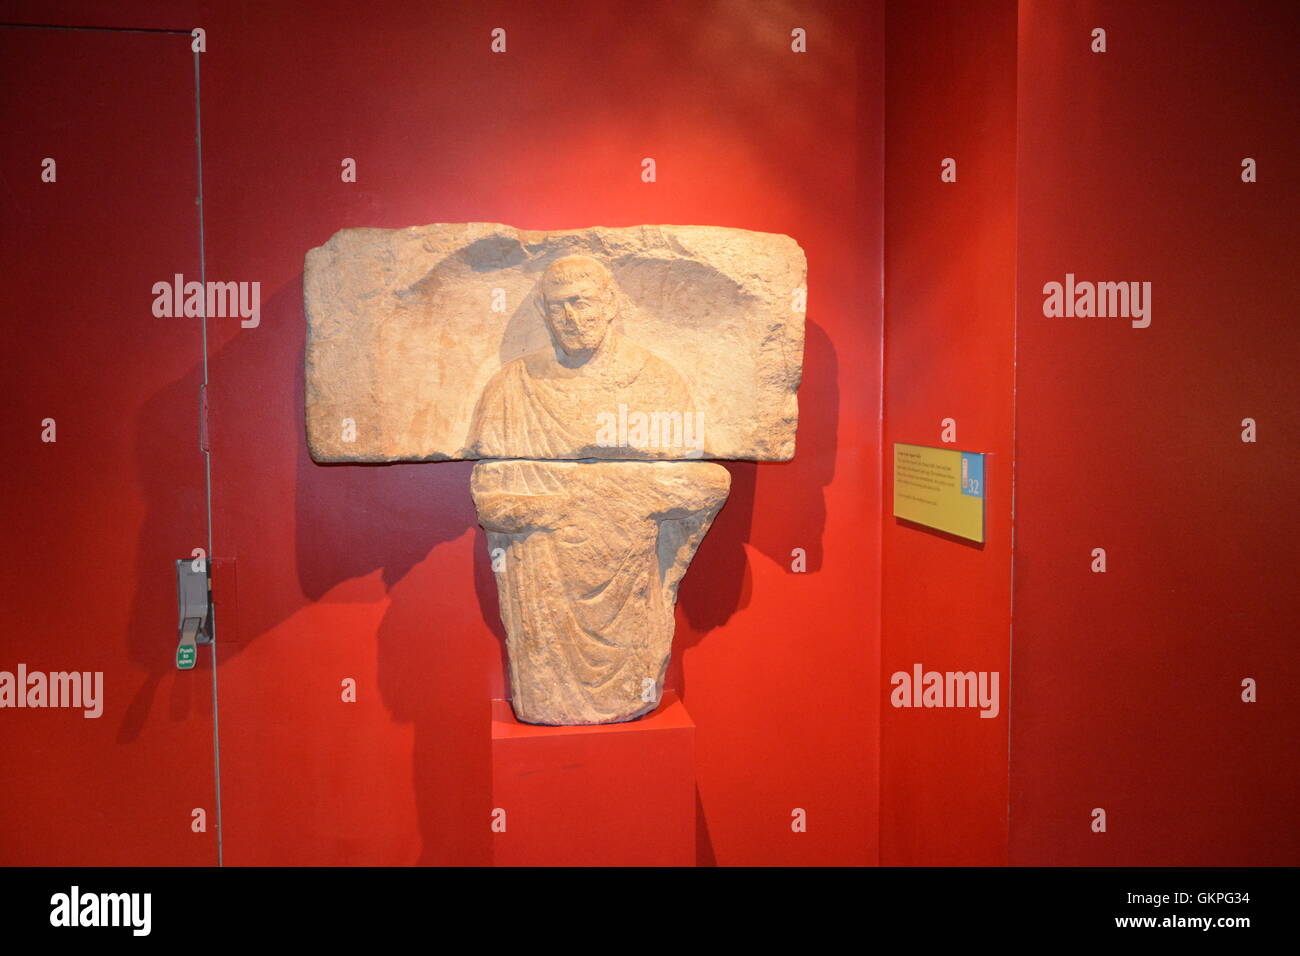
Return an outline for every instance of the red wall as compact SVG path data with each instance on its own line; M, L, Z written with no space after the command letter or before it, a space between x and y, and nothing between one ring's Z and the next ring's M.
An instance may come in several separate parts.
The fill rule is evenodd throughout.
M849 4L808 4L793 12L743 3L614 5L567 3L562 18L542 3L398 4L359 12L354 3L126 6L111 13L113 24L205 26L209 42L202 69L207 276L263 283L260 328L219 321L210 335L216 555L234 564L217 583L222 796L226 863L490 863L489 699L506 691L495 588L468 492L469 464L322 467L309 461L303 435L302 255L341 228L487 219L535 229L656 222L717 224L792 234L808 253L811 290L798 454L791 464L732 464L733 492L682 586L671 680L696 723L701 863L874 863L877 854L878 624L882 12ZM202 674L174 676L169 622L138 636L144 659L133 666L201 696ZM130 779L171 773L169 761L118 745L103 758ZM109 15L92 5L66 4L29 13L32 20L102 24ZM154 863L164 857L100 827L96 837L116 854ZM179 241L147 260L161 276L194 268ZM195 365L155 386L157 403L191 397ZM166 212L132 205L135 242L150 243ZM180 62L172 88L139 97L192 96L192 80ZM121 624L108 623L104 654L126 654ZM489 30L507 28L508 54L489 53ZM357 159L359 182L339 182L341 158ZM808 30L808 54L789 51L794 26ZM658 183L640 182L642 157L657 159ZM790 572L793 548L807 550L808 573ZM340 702L340 681L357 680L357 703ZM807 833L791 832L792 809L807 811ZM139 314L134 284L115 301ZM167 491L146 485L147 510ZM118 348L146 350L147 339L129 339ZM37 841L14 859L40 859ZM91 382L119 374L106 364Z
M978 721L967 711L882 709L881 858L884 863L1291 864L1297 857L1296 658L1292 644L1299 480L1294 465L1300 343L1292 325L1297 227L1294 53L1300 19L1293 5L1266 5L1252 18L1220 5L890 3L887 17L884 503L891 502L889 463L894 440L937 445L939 420L956 418L959 448L990 452L987 542L982 549L886 519L882 541L882 679L913 664L1011 671L1001 720ZM1151 281L1155 311L1151 327L1135 330L1127 320L1046 318L1042 286L1069 273L1095 281ZM937 163L945 155L958 159L958 182L940 183ZM1010 538L1014 500L1014 602L1009 619ZM1241 160L1258 160L1260 182L1241 182ZM1095 27L1108 30L1108 52L1089 50ZM1240 441L1245 417L1258 421L1259 442ZM1241 681L1258 681L1259 702L1243 703ZM1091 571L1096 547L1107 549L1107 572ZM1108 813L1106 833L1092 831L1095 807Z
M260 328L217 319L209 329L224 849L226 863L491 863L489 700L506 692L495 587L468 493L469 465L318 466L303 445L301 257L341 227L492 219L532 229L690 221L790 233L808 252L811 291L798 456L791 464L731 464L733 492L682 586L672 686L696 723L700 863L1294 863L1298 855L1294 630L1299 337L1294 330L1298 109L1292 95L1297 13L1281 3L1246 16L1215 4L982 3L807 4L608 5L586 0L559 17L544 3L396 4L359 13L353 4L20 4L10 20L208 29L202 64L207 276L263 284ZM5 100L0 244L7 337L4 626L0 666L105 671L106 715L98 721L55 710L0 713L3 836L0 863L206 863L216 860L210 656L187 675L174 671L172 560L204 542L202 459L195 446L201 344L194 323L152 317L151 283L197 269L192 62L185 36L27 31L0 30L4 80L26 92ZM939 445L940 420L952 417L960 449L988 452L988 541L973 547L889 517L892 442ZM1044 317L1042 286L1067 274L1154 283L1153 324ZM999 671L1002 713L891 708L888 675L919 662L929 669ZM59 184L37 181L42 156L59 157ZM509 54L489 53L488 31L507 28ZM59 420L57 445L38 442L43 417ZM358 160L359 183L338 181L343 156ZM792 27L808 30L808 54L789 52ZM1259 183L1240 182L1243 156L1259 161ZM639 181L642 157L658 160L658 183ZM190 832L192 808L209 810L209 832ZM1240 701L1242 678L1258 680L1259 703ZM1096 26L1108 29L1108 53L1088 51ZM807 549L808 573L791 573L791 549ZM940 182L939 161L957 159L957 183ZM1259 441L1240 442L1242 418L1258 421ZM1107 573L1090 571L1094 547L1107 549ZM791 832L792 809L807 810L808 832ZM1108 832L1091 831L1094 807L1107 809ZM340 702L340 681L351 677L359 701Z
M889 4L887 17L884 433L881 447L885 517L882 544L882 632L881 863L893 865L996 865L1006 861L1007 809L1007 699L1010 641L1013 338L1015 271L1015 3L934 2ZM986 452L986 536L981 545L892 518L893 442L941 446L941 421L956 421L955 449ZM920 663L926 671L997 671L1002 700L997 717L983 718L973 709L893 708L888 695L890 675ZM942 182L939 173L944 158L956 159L956 182Z
M1296 250L1300 244L1300 112L1294 92L1300 13L1294 4L1141 4L1119 3L1022 3L1020 17L1018 214L1019 229L1016 546L1010 861L1016 863L1217 865L1295 863L1300 849L1297 737L1296 571L1300 525L1295 447L1300 420L1300 338L1295 327ZM1151 281L1153 311L1148 329L1112 319L1044 317L1043 285L1068 273L1092 281ZM1258 160L1258 183L1241 182L1242 157ZM1107 29L1108 52L1090 52L1090 32ZM1258 703L1241 702L1242 679L1258 681ZM1258 421L1258 442L1240 441L1245 417ZM1093 548L1106 549L1107 571L1091 572ZM1091 831L1093 809L1107 810L1107 832Z
M0 314L3 324L0 508L4 570L0 574L0 671L102 672L103 713L87 719L81 709L0 710L0 863L127 865L145 861L166 864L204 864L216 858L211 677L207 654L189 674L175 671L176 588L173 561L207 545L203 465L196 434L202 341L197 323L154 319L150 287L172 271L198 270L192 84L183 82L191 57L180 37L0 29L0 123L7 134L0 138ZM191 812L198 807L209 815L206 832L193 832ZM40 181L44 158L56 160L56 182ZM55 443L40 440L46 418L55 419Z

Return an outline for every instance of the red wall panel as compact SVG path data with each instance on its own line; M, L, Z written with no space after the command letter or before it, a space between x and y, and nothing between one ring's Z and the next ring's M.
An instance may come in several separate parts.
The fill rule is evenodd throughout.
M1089 3L1023 3L1020 10L1017 505L1010 859L1014 863L1213 865L1295 863L1298 856L1295 693L1300 673L1294 643L1298 531L1295 439L1300 421L1300 339L1295 330L1295 253L1300 235L1295 52L1300 26L1296 5ZM1089 281L1151 281L1151 325L1139 329L1123 318L1048 318L1043 313L1043 285L1070 273ZM1258 160L1258 183L1241 181L1242 158ZM1258 421L1258 442L1240 441L1244 417ZM1241 681L1258 680L1258 703L1243 703ZM1107 52L1091 52L1091 30L1107 30ZM1106 551L1107 572L1092 572L1094 547ZM1108 813L1105 834L1090 828L1096 807Z
M811 288L798 457L789 464L732 464L733 492L682 586L671 681L696 723L700 861L708 863L870 863L876 857L876 707L878 631L881 51L881 7L846 4L564 4L497 4L287 4L125 5L111 11L114 25L202 25L208 32L202 72L207 276L263 284L260 327L217 319L210 336L216 555L228 562L217 596L225 852L227 863L490 863L489 701L506 690L495 588L467 487L470 465L316 466L304 447L302 255L341 228L487 219L535 229L664 222L716 224L792 234L808 253ZM47 20L100 24L108 14L94 5L65 4L31 14ZM508 53L491 54L489 30L507 29ZM342 158L357 159L358 183L340 182ZM658 182L640 182L641 159L656 158ZM790 51L795 26L808 31L808 53ZM794 548L807 551L807 573L790 571ZM357 681L357 703L339 699L344 678ZM794 809L807 811L807 832L791 831ZM136 227L144 237L156 224L142 215Z
M1015 261L1015 3L890 3L887 17L884 430L882 449L885 518L882 540L882 634L881 863L893 865L996 865L1006 860L1008 683L1010 636L1013 344ZM893 442L941 446L941 421L956 420L955 449L986 452L986 542L977 545L891 516ZM996 718L963 708L894 708L889 700L889 675L920 663L925 671L998 672L1001 702ZM956 160L956 182L941 181L941 161Z
M0 508L3 548L0 582L0 671L102 673L102 714L86 719L82 709L0 709L0 864L209 864L217 860L210 653L201 647L196 669L180 673L173 667L177 629L174 561L207 546L203 460L197 438L202 342L198 320L154 317L152 284L199 269L192 58L186 36L0 28L0 120L6 133L0 140L0 314L3 324ZM41 181L42 160L55 160L56 181ZM41 441L46 418L55 420L55 443ZM193 831L194 809L206 812L207 830Z
M655 222L719 223L794 235L808 252L813 293L798 457L789 465L736 465L734 492L683 584L674 681L697 725L702 859L707 862L868 862L874 851L873 722L856 715L874 647L874 556L860 545L874 535L874 375L840 376L839 367L872 369L879 336L870 291L878 272L878 198L869 190L844 194L878 141L879 62L859 15L812 8L798 25L739 5L694 10L672 5L642 7L636 31L608 4L571 8L562 22L538 5L488 6L471 10L412 7L358 29L350 7L320 11L303 38L299 19L250 6L239 28L249 48L227 63L212 57L210 130L241 145L213 157L211 259L223 272L258 274L275 290L263 329L236 335L217 357L220 526L240 563L240 645L257 648L261 663L222 685L226 722L238 736L228 746L231 859L342 860L344 851L294 832L295 805L338 796L328 788L281 785L279 802L240 792L246 781L271 778L300 742L257 743L267 697L299 671L318 677L323 692L300 712L314 744L386 785L350 803L360 843L376 862L486 862L489 850L488 700L506 690L495 591L467 489L468 465L321 468L307 460L301 426L301 254L343 225L399 226L433 221L498 220L528 228ZM347 747L319 737L341 705L331 682L370 670L362 692L383 699ZM334 613L339 604L381 604L382 622L359 625ZM824 52L801 59L788 48L789 28L808 27ZM274 50L306 39L294 72L276 69ZM345 154L359 160L357 188L338 183L337 164ZM835 597L849 591L863 594L863 616L838 613ZM487 35L495 25L507 28L509 54L491 55ZM790 575L790 550L809 550L809 574ZM642 157L657 159L658 183L639 181ZM808 833L791 833L791 810L810 814ZM338 655L317 661L310 651L319 641ZM382 590L358 593L358 579L382 581Z

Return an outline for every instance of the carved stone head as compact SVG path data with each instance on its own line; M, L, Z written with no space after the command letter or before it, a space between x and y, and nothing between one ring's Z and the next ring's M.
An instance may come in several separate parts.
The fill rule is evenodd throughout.
M604 265L590 256L572 255L555 260L546 269L541 282L541 306L556 346L571 360L584 361L592 356L605 340L610 324L617 315L618 299L613 277Z

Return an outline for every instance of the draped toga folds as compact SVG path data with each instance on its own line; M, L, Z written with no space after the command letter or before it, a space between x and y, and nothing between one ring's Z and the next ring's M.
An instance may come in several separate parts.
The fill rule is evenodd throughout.
M622 405L627 412L687 415L695 413L690 393L678 372L655 354L611 332L604 348L586 364L572 369L559 364L551 348L513 361L499 370L487 384L474 414L464 458L508 458L569 459L595 457L627 459L692 457L679 439L662 437L652 448L620 447L615 455L600 445L601 416L618 416Z
M540 459L694 457L686 447L611 447L599 434L600 417L633 412L691 414L691 397L679 374L661 358L619 336L610 336L595 357L574 369L560 364L552 349L507 363L489 382L478 405L467 444L470 457L510 459L480 462L474 469L470 487L494 560L502 618L507 632L514 711L520 720L546 724L589 724L629 720L653 710L659 702L671 651L677 586L708 526L726 499L731 475L713 463L673 461L549 461Z
M515 460L480 462L474 469L470 488L494 558L502 616L509 644L513 705L519 720L548 724L585 724L629 720L655 709L660 699L672 645L677 587L697 547L727 496L731 477L723 466L705 462L552 462Z

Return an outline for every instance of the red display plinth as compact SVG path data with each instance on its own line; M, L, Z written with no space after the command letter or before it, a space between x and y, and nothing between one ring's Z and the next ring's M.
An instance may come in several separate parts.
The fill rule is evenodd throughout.
M582 727L544 727L521 723L515 718L508 701L493 700L492 733L494 826L506 828L493 834L494 860L497 866L590 866L594 865L691 866L695 864L696 806L694 763L694 725L677 695L669 690L655 712L633 722Z

